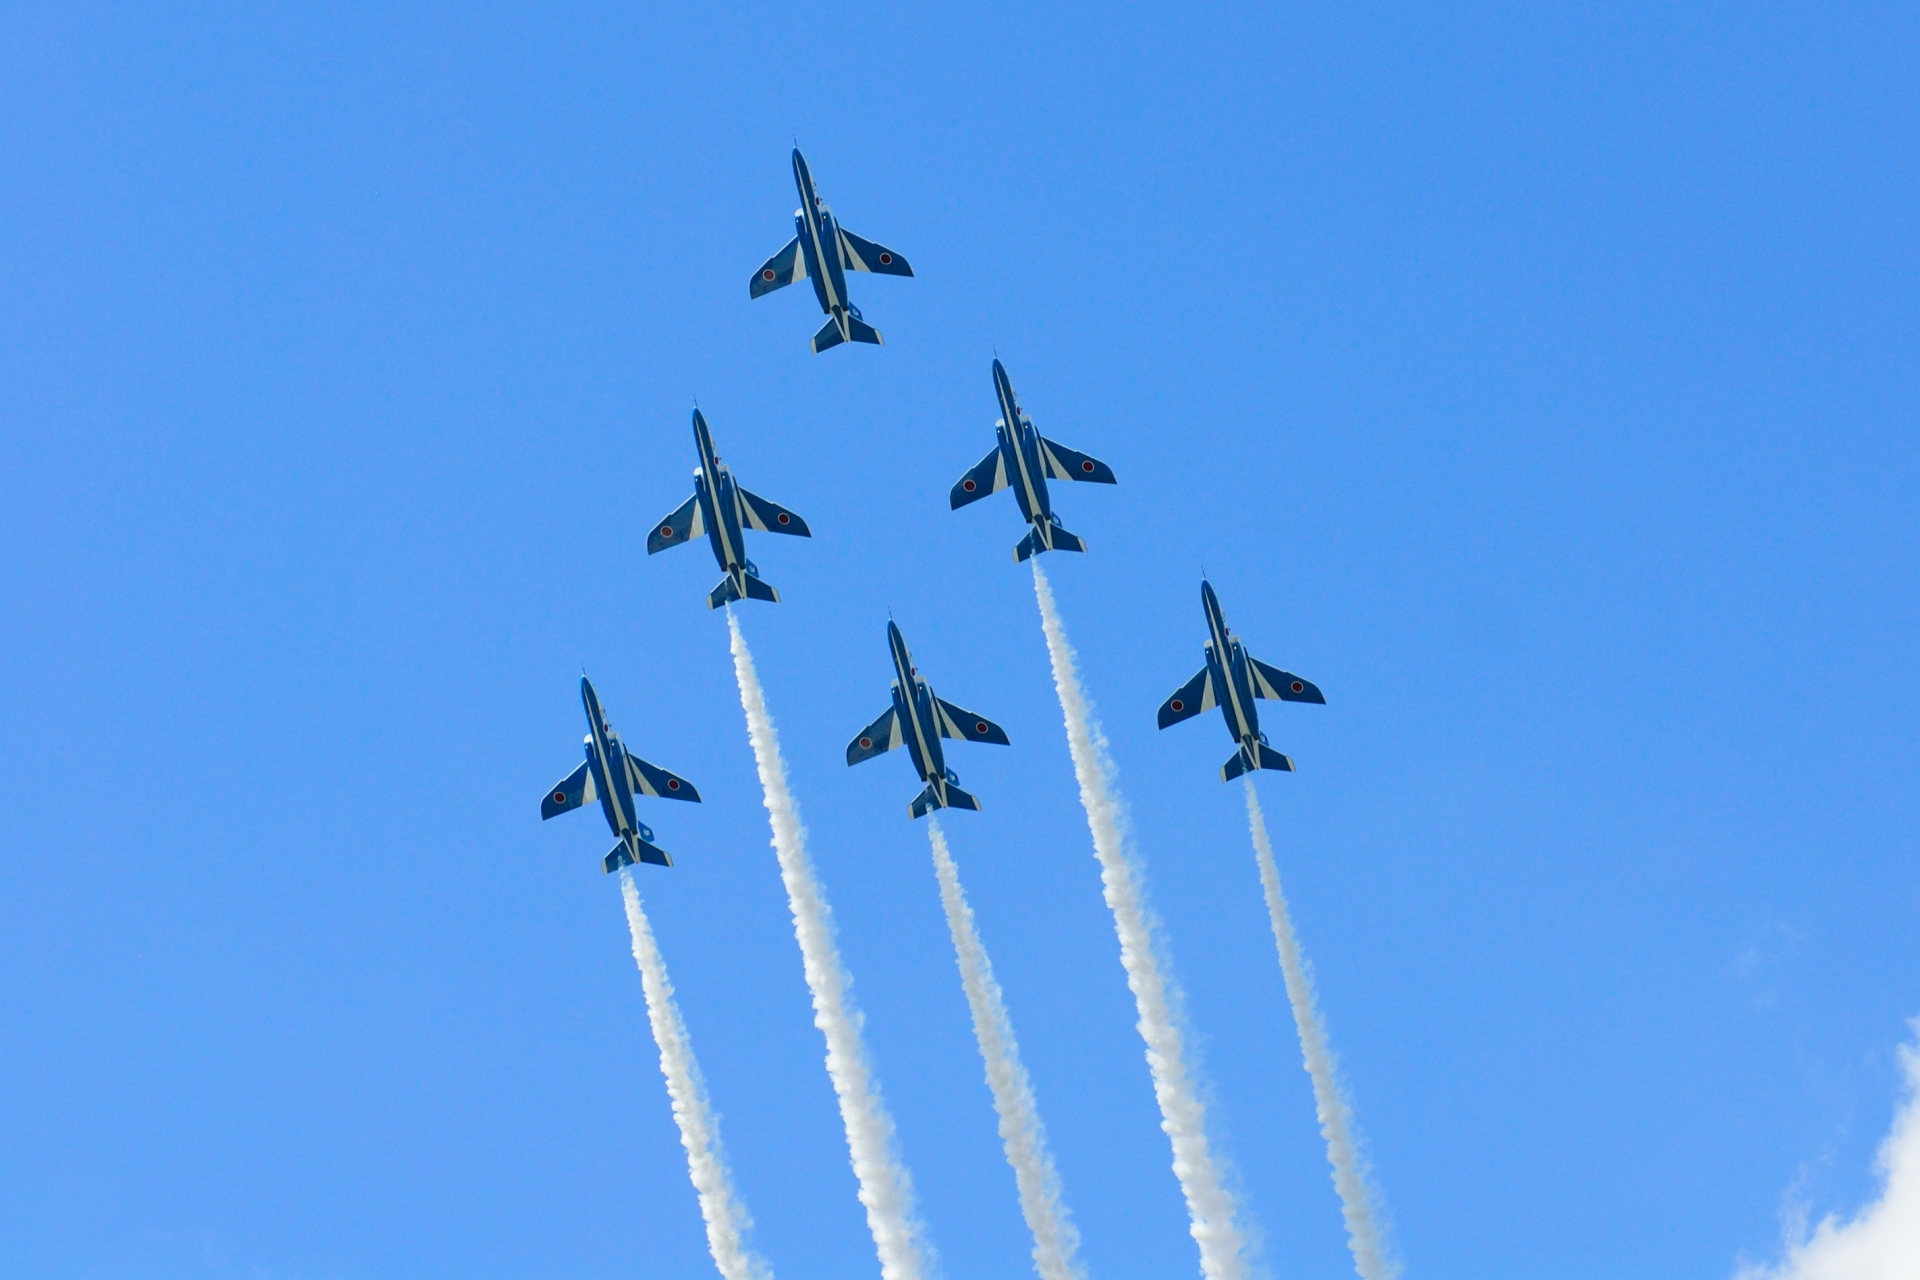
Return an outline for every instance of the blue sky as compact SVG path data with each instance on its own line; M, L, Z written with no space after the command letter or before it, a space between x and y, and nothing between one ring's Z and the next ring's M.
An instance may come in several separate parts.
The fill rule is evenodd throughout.
M1217 720L1155 732L1153 708L1200 665L1202 566L1254 654L1319 682L1329 706L1273 708L1264 727L1301 771L1259 779L1279 858L1410 1276L1718 1276L1778 1252L1783 1202L1844 1213L1870 1201L1920 984L1916 195L1920 20L1910 6L1609 6L632 8L14 6L0 48L0 534L0 750L0 1258L31 1278L711 1275L595 818L537 821L540 790L578 761L582 665L634 749L697 782L708 803L644 813L680 866L640 880L766 1257L787 1280L874 1273L771 851L704 551L645 556L645 531L689 492L694 396L744 484L804 514L816 537L752 548L786 603L744 611L930 1237L950 1278L1027 1273L1027 1245L973 1047L905 760L844 767L844 742L885 706L889 608L942 694L1007 726L1011 749L957 746L950 760L987 809L946 824L1027 1056L1093 1277L1197 1274L1080 810L1010 500L948 512L946 489L990 445L996 349L1043 432L1112 463L1121 484L1059 497L1091 554L1047 563L1108 730L1238 1186L1274 1277L1350 1274L1327 1174ZM800 289L749 303L747 274L791 235L793 140L847 227L907 254L919 278L854 282L887 347L808 353L820 316Z

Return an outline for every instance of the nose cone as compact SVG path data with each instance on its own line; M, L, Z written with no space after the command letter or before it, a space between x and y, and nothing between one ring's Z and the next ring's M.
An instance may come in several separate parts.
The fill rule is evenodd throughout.
M701 411L696 407L692 414L692 424L697 443L704 449L710 448L710 431L707 423Z
M590 717L597 718L598 702L596 692L589 679L583 674L580 686L583 703Z
M888 623L888 637L890 647L894 649L904 651L905 647L904 639L896 623L890 619Z
M803 187L811 185L809 168L800 150L796 147L792 152L792 164L796 179Z
M1215 593L1208 582L1203 579L1202 588L1203 607L1210 622L1216 624L1223 634L1227 631L1223 614Z

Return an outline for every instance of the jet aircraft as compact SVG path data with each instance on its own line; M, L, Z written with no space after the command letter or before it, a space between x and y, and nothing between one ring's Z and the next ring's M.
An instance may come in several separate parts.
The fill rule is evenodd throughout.
M750 282L750 297L757 298L803 278L811 279L818 303L829 319L810 342L816 354L847 341L882 344L882 335L862 320L860 310L850 302L846 281L847 270L911 277L914 273L905 259L895 252L844 230L818 194L805 160L796 146L791 157L801 204L795 215L797 236L758 269Z
M629 753L607 720L591 683L583 674L580 690L590 730L585 739L585 762L548 791L540 807L543 820L574 809L596 798L618 841L602 862L605 872L640 863L671 867L672 859L666 851L652 844L653 831L635 817L635 794L699 802L701 798L692 784Z
M943 807L980 810L978 799L959 788L957 775L945 765L941 737L1008 745L1007 734L998 725L935 695L928 682L918 674L899 628L890 619L887 634L896 674L892 687L892 705L846 747L849 767L905 745L919 775L928 785L910 805L911 819Z
M1033 527L1013 552L1017 563L1047 550L1086 551L1085 541L1065 530L1051 508L1046 479L1117 483L1108 465L1041 437L1027 414L1019 407L1013 387L1000 360L994 359L992 371L1002 416L996 424L997 446L953 486L949 505L956 510L1003 488L1012 487L1023 516Z
M1219 705L1230 732L1241 746L1221 769L1223 782L1255 769L1293 770L1293 761L1269 746L1259 727L1255 698L1324 704L1325 698L1315 684L1250 657L1239 640L1231 635L1212 587L1203 578L1202 599L1210 638L1205 647L1206 666L1159 707L1158 727L1163 729Z
M695 493L680 508L656 524L649 536L647 549L650 555L707 532L715 558L727 576L709 594L710 609L745 598L779 602L779 592L758 577L757 567L745 557L743 528L810 537L810 529L798 515L739 487L715 452L710 432L702 413L696 408L693 413L693 428L700 466L694 473Z

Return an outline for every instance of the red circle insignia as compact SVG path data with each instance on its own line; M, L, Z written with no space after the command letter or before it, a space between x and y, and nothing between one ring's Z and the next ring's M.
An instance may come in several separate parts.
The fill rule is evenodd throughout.
M859 739L859 745L863 750L870 749L873 744L871 739L867 737L863 737Z
M1175 698L1170 703L1170 709L1175 712L1181 712L1184 708L1184 704L1182 700Z
M775 273L771 268L763 269L762 276L764 280L771 281L775 279Z
M562 791L556 791L553 796L554 803L558 804L562 804L566 802L566 794Z
M672 525L662 525L660 532L661 536L666 537L672 536L674 531Z
M1095 465L1090 459L1082 462L1082 471L1090 473L1095 470Z
M667 785L669 790L679 790L681 783L676 779L669 779Z
M785 525L791 523L791 518L789 514L785 513L781 513L777 518L778 523Z
M971 479L968 479L962 482L962 488L967 492L973 492L976 488L976 482Z
M1291 690L1296 693L1303 692L1304 688L1303 682L1295 680L1291 685Z
M882 252L879 256L879 260L882 265L889 265L892 260L892 255L887 252Z

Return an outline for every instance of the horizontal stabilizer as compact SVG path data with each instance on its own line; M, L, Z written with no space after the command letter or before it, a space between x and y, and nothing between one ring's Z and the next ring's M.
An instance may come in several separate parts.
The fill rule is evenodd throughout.
M910 817L916 819L942 807L980 811L980 804L975 797L950 783L946 785L944 803L933 784L929 784L910 805Z
M955 483L950 492L950 507L955 510L1007 487L1008 482L1004 451L997 443L992 451Z
M1290 758L1263 743L1255 743L1251 750L1258 752L1257 759L1245 745L1221 768L1222 780L1227 781L1253 770L1262 769L1281 771L1294 771L1294 765Z
M1318 704L1325 705L1325 698L1316 685L1291 673L1278 669L1248 656L1255 696L1259 698Z
M678 509L655 525L648 536L648 555L681 544L705 532L703 514L697 495L692 496Z
M1212 679L1212 664L1210 664L1167 699L1159 709L1157 724L1162 729L1190 718L1214 707L1217 701Z
M858 271L911 277L914 273L904 258L886 247L864 239L842 228L838 228L844 267Z
M629 753L625 755L630 786L635 793L655 797L700 802L701 798L693 784L666 770L653 765Z
M847 321L849 338L855 342L877 345L883 345L883 339L878 331L856 316L849 314Z
M1004 729L983 717L936 696L936 713L941 737L1002 745L1010 745Z
M606 873L611 873L623 867L633 865L637 862L666 867L673 865L670 855L664 850L636 837L634 843L638 850L638 859L634 857L625 841L616 844L603 861L603 868Z
M1056 443L1042 438L1040 442L1044 468L1049 478L1054 479L1114 484L1117 478L1105 463Z
M804 520L795 513L736 486L740 520L748 527L759 531L781 533L810 537L810 531Z
M811 341L811 348L814 353L818 354L842 343L844 339L837 320L830 318L816 334Z
M1085 552L1087 548L1084 540L1066 530L1055 519L1052 523L1049 535L1051 549L1061 551Z
M750 298L756 298L792 283L808 274L804 255L801 253L799 240L797 236L780 251L768 260L754 275L750 284Z
M1033 555L1050 550L1085 552L1087 548L1084 541L1061 526L1056 519L1051 521L1043 528L1039 523L1015 549L1014 555L1017 562L1023 562Z
M740 575L745 587L744 598L755 599L778 603L780 598L776 589L751 574ZM741 591L736 587L734 577L730 574L709 593L710 608L717 608L743 598Z
M896 708L892 706L852 740L847 747L846 756L849 766L874 758L902 745L905 739Z
M574 809L597 798L597 793L589 761L583 762L576 770L551 788L543 799L541 812L543 820Z

